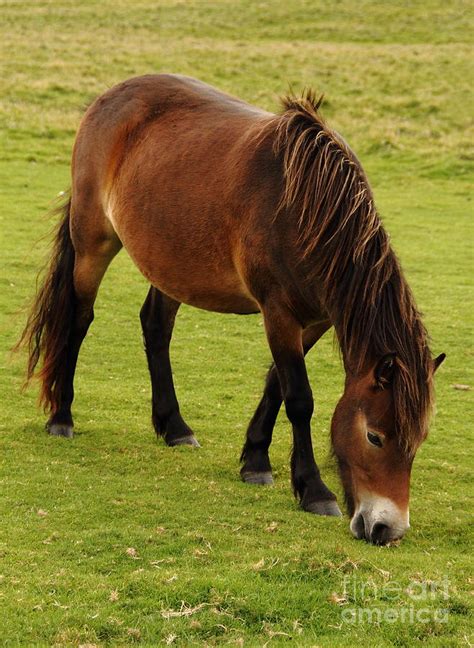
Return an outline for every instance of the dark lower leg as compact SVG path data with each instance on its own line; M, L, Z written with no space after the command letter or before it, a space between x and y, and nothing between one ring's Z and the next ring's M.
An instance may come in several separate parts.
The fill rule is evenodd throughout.
M294 359L294 370L289 372L290 378L285 389L285 403L287 414L293 429L293 448L291 462L291 472L293 489L300 502L303 509L310 512L326 515L340 515L340 510L336 503L336 498L323 481L318 467L315 461L311 437L310 421L313 411L313 400L304 365L304 359Z
M170 343L176 315L180 304L166 296L155 288L151 287L140 313L145 346L152 386L152 420L156 433L163 438L168 445L178 445L182 444L199 445L191 429L185 422L181 416L173 382L169 351Z
M243 464L241 471L242 478L247 482L263 484L272 483L271 466L268 452L271 444L273 429L283 400L277 371L274 363L268 372L263 396L250 422L240 460ZM305 356L320 338L330 327L330 322L325 320L308 327L303 333L303 352Z
M275 314L270 312L265 318L268 339L276 365L287 415L292 425L294 442L291 465L293 489L300 502L303 509L310 512L329 515L341 515L334 496L322 480L314 456L311 438L310 422L313 413L314 403L305 365L303 341L300 327L290 314L281 311Z
M265 389L261 400L250 422L247 432L246 441L243 448L240 460L243 464L240 472L243 480L252 483L266 484L272 483L271 466L268 451L272 438L272 434L282 401L280 385L276 369L273 364L267 375Z
M304 423L300 425L293 423L293 432L294 442L291 460L291 470L292 484L295 495L300 501L302 508L307 511L321 514L336 515L341 514L336 503L336 498L323 481L318 467L315 461L314 456L309 425Z
M152 384L152 421L157 435L162 436L166 443L171 446L185 444L199 446L192 430L183 419L180 413L172 379L172 373L168 351L161 350L154 352L147 352L147 356Z
M70 438L73 436L73 420L71 410L72 403L74 398L74 386L73 386L75 371L80 348L90 325L93 320L93 309L89 307L80 310L76 305L74 316L74 323L68 340L64 363L58 375L53 389L56 395L57 406L51 415L46 425L46 427L50 434L57 436L64 436Z
M121 247L115 239L111 239L105 244L102 240L101 249L91 249L86 253L76 255L74 267L73 280L74 288L71 307L71 328L68 341L63 353L64 359L59 363L54 375L54 383L53 388L55 404L46 428L52 435L73 437L73 420L71 412L71 408L74 397L74 378L78 356L82 343L93 320L93 307L101 280L110 262Z
M329 513L333 507L330 503L335 502L336 498L323 481L314 457L313 446L311 439L311 417L313 413L313 399L303 359L295 357L288 362L287 367L281 369L287 376L281 380L285 382L285 408L293 429L293 450L291 458L291 479L294 493L299 500L303 509L315 513Z

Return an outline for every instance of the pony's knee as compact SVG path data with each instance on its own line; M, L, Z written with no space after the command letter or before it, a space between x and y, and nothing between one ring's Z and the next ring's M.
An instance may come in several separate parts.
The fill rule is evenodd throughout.
M314 402L311 391L309 391L303 394L293 395L288 395L285 400L285 407L288 418L292 424L297 425L309 422L313 413L314 407Z

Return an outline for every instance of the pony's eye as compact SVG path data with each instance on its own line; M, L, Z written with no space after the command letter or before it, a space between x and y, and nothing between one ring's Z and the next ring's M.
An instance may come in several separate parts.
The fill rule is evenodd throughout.
M380 448L384 445L383 444L382 438L378 435L369 431L367 433L367 438L370 443L375 446Z

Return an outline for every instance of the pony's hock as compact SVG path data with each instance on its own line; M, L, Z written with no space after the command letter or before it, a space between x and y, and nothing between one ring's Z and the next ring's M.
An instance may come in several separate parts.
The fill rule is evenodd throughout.
M292 477L294 491L306 511L327 515L340 514L334 496L322 482L313 452L310 429L313 400L303 357L332 325L341 347L346 375L345 389L333 416L331 435L355 535L380 544L401 536L407 527L410 473L414 454L426 435L433 402L433 374L445 356L432 360L425 327L375 207L372 192L359 160L341 137L325 124L313 93L284 99L281 115L270 114L189 77L163 74L132 78L106 92L87 110L79 129L73 151L71 196L64 206L47 277L39 291L21 340L29 347L28 377L32 376L40 359L41 401L51 411L49 433L72 437L73 380L79 350L93 317L93 307L100 282L112 258L124 246L151 286L140 315L152 387L152 414L155 430L169 445L198 443L181 417L173 383L169 351L175 317L181 303L223 313L261 313L273 360L261 401L250 424L242 455L242 479L251 483L270 483L271 467L268 452L278 411L283 401L293 430Z

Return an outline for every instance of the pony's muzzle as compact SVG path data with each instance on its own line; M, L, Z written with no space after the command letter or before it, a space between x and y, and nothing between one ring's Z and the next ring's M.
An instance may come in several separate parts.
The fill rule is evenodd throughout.
M350 527L352 534L358 539L364 539L372 544L381 545L385 545L396 540L401 539L409 527L409 516L408 509L405 511L401 510L392 500L383 497L377 498L371 496L363 499L359 504L351 520Z

